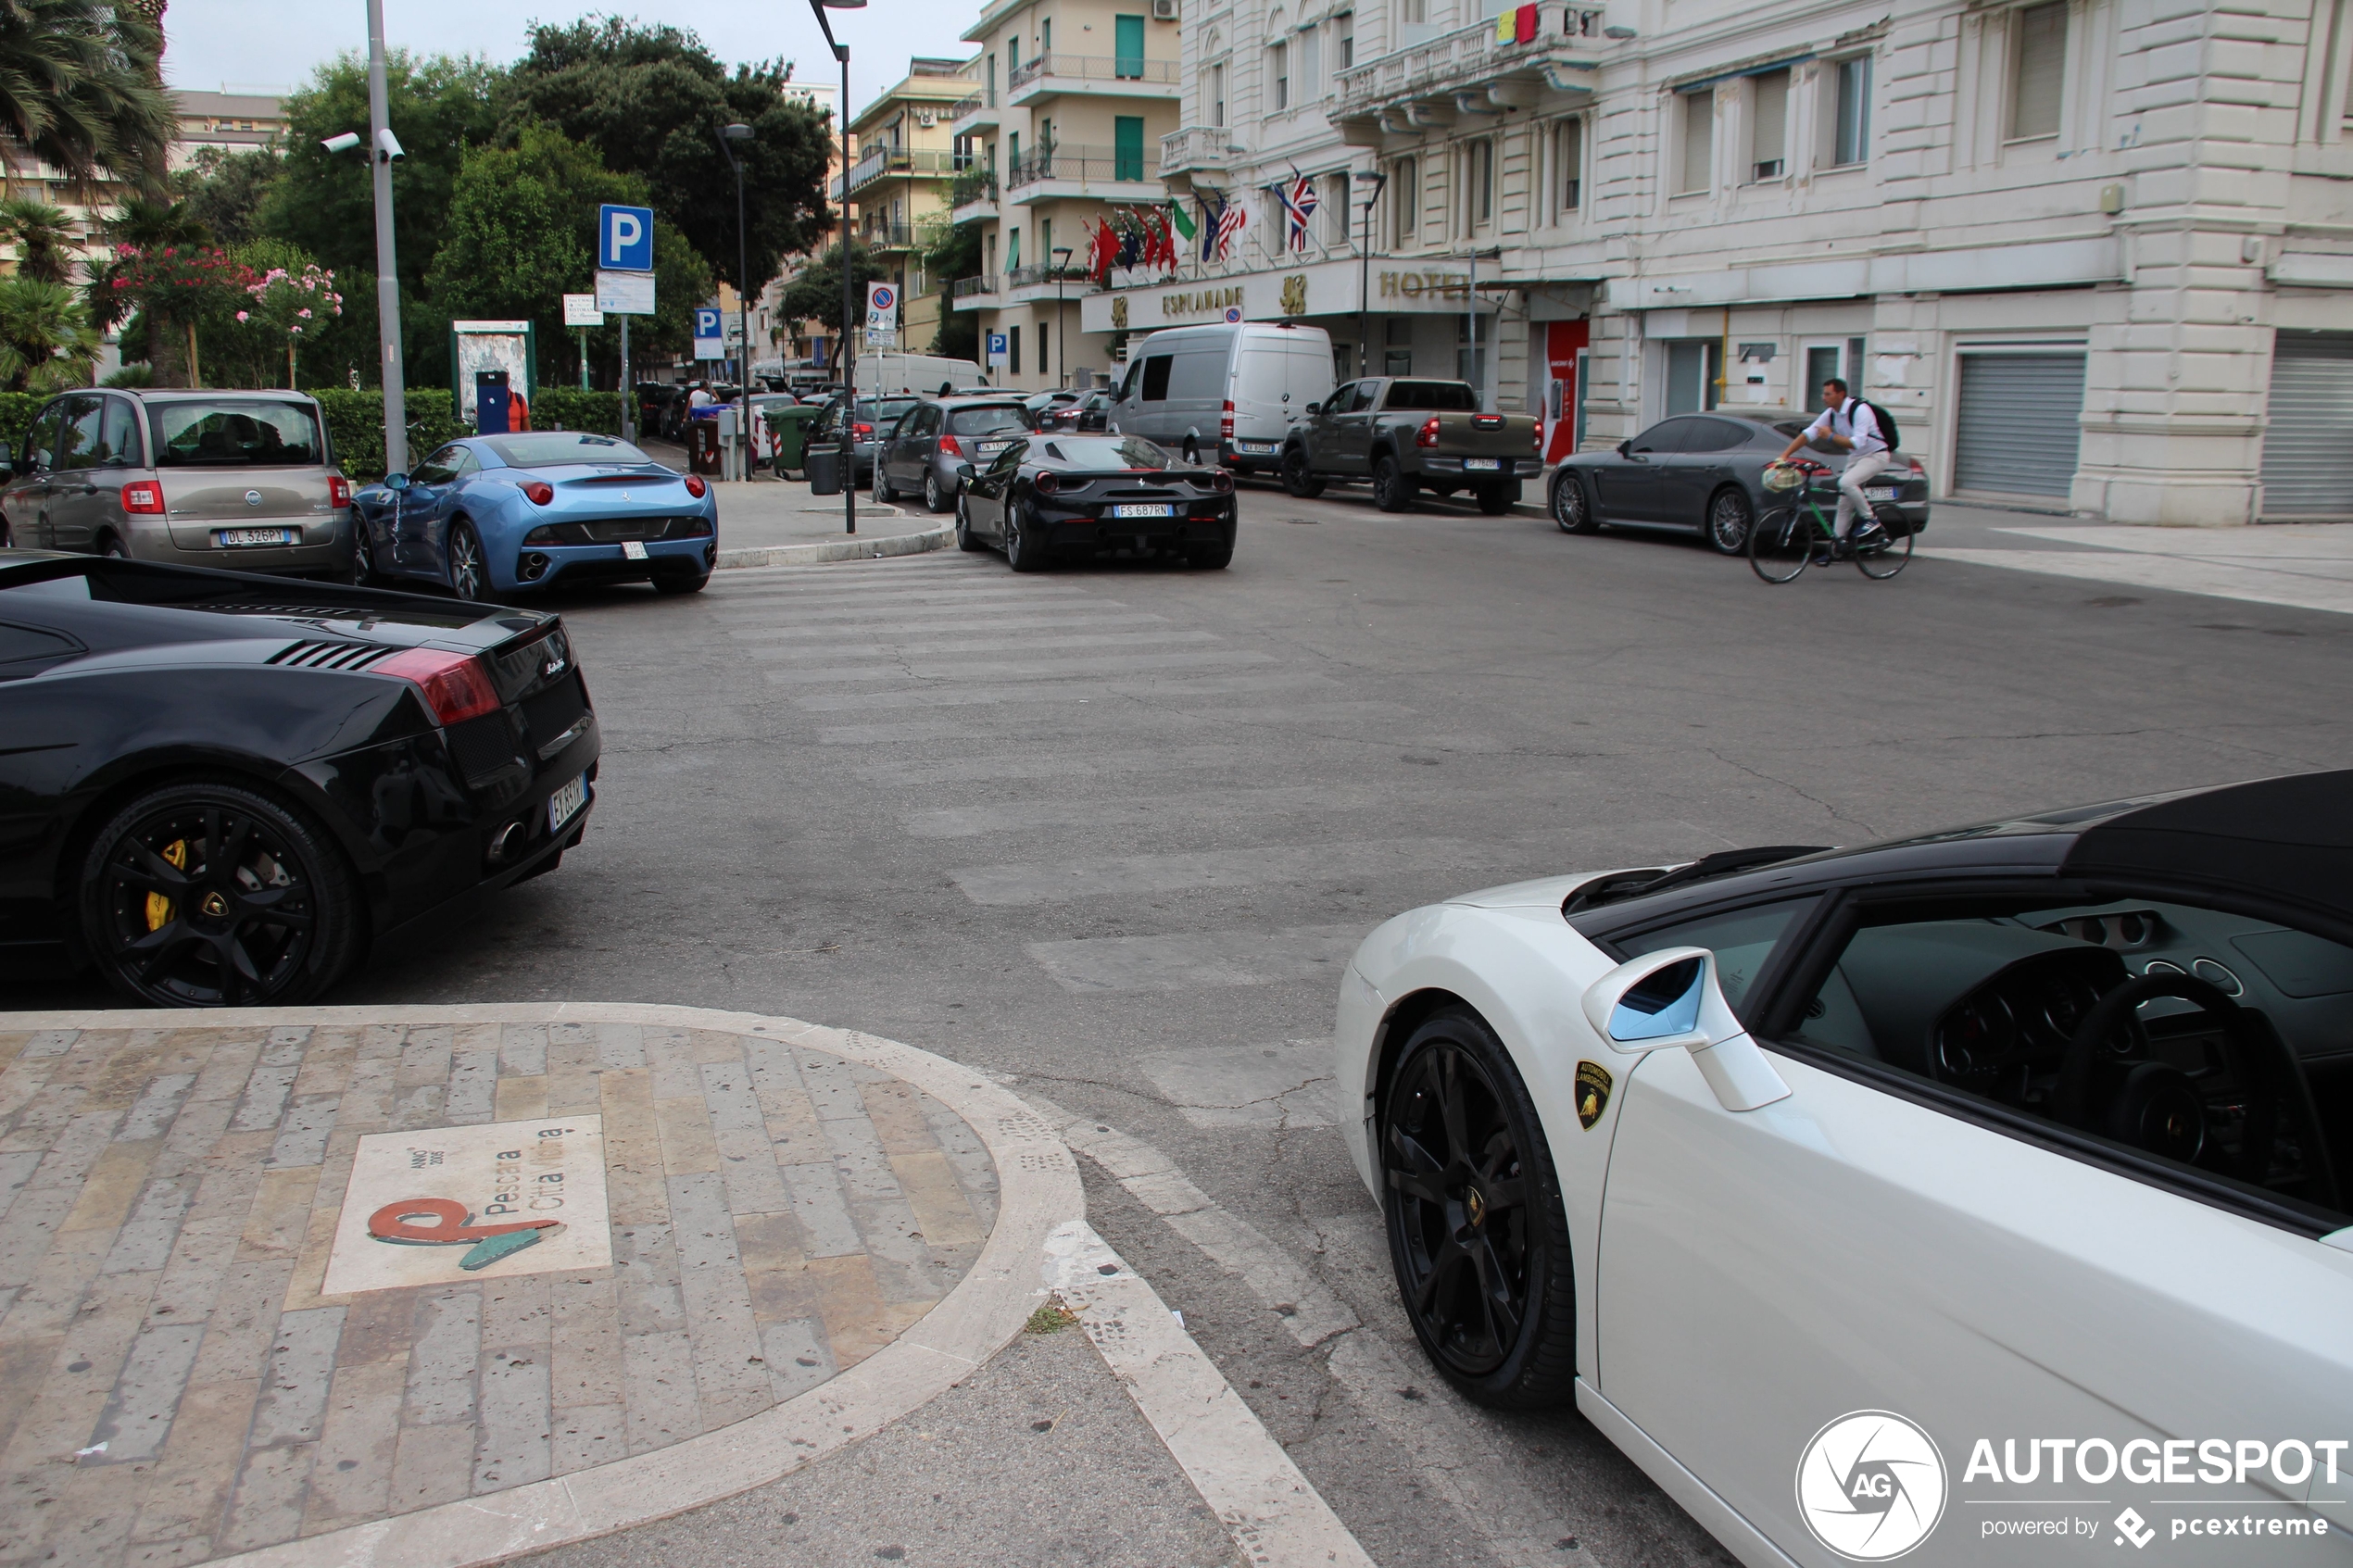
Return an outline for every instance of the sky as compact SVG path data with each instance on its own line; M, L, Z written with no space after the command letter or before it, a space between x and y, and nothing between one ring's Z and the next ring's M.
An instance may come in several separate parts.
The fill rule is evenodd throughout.
M387 43L421 53L474 54L501 64L523 53L527 27L535 20L563 22L609 11L694 30L718 57L730 63L783 56L799 62L795 77L838 82L839 73L806 0L702 0L691 6L635 7L618 0L600 5L571 5L562 0L384 0ZM367 27L365 0L169 0L165 77L176 88L284 90L299 85L320 66L346 50L365 51ZM957 36L979 16L983 0L874 0L862 9L828 10L836 36L849 45L852 103L860 107L905 74L910 55L966 58L973 49Z

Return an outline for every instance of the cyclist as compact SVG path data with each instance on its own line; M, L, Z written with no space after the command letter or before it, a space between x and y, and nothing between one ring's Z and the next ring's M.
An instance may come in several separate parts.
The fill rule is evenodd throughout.
M1854 453L1838 480L1839 499L1834 521L1833 558L1844 558L1853 553L1849 538L1857 516L1864 520L1864 533L1878 527L1863 487L1891 466L1890 448L1869 406L1849 395L1848 385L1842 378L1829 378L1821 386L1825 407L1817 420L1789 444L1777 461L1785 462L1810 442Z

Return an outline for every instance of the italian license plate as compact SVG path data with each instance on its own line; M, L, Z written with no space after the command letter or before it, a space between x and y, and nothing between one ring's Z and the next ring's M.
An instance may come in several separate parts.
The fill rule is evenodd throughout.
M1010 444L1006 441L980 442L977 446L978 454L983 457L994 456L1001 451Z
M222 547L243 547L297 545L302 541L299 530L285 528L233 528L218 531L215 535L216 545Z
M1277 450L1277 444L1270 442L1238 442L1234 444L1239 452L1253 454L1271 454Z
M1893 486L1867 486L1864 493L1867 498L1873 501L1895 501L1900 494L1900 487Z
M1117 504L1113 507L1112 513L1114 518L1164 518L1173 517L1175 509L1173 504Z
M624 541L622 545L624 558L632 560L645 560L649 557L643 542L634 541Z
M548 799L547 811L550 832L560 829L585 808L587 800L587 784L585 773L556 790Z
M1466 470L1488 471L1495 471L1500 470L1500 459L1473 458L1464 459L1464 467Z

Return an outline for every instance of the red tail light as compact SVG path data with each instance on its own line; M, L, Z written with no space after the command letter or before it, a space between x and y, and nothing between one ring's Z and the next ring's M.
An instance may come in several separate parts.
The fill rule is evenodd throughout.
M937 445L937 451L940 456L958 458L962 458L963 455L960 444L952 433L943 433L939 438Z
M160 515L165 513L166 508L159 483L142 480L122 486L120 498L123 511L130 514ZM346 502L349 496L346 486Z
M875 427L868 423L856 423L853 428L855 438L862 439L871 437L874 433Z
M1543 421L1541 417L1535 420L1531 437L1531 450L1541 456L1544 449L1544 428Z
M1059 493L1062 487L1062 480L1058 474L1051 470L1038 473L1032 483L1038 493L1050 495Z
M554 492L551 485L543 481L532 481L526 483L521 487L524 495L534 503L540 506L546 506L551 503L554 497Z
M1925 472L1924 465L1915 457L1907 457L1906 460L1910 473L1916 477L1924 476Z
M350 507L353 499L353 486L346 477L338 474L329 476L330 498L331 509L341 509Z
M1416 437L1416 445L1419 447L1434 447L1439 445L1441 422L1437 415L1430 415L1419 429Z
M1212 490L1219 494L1232 494L1235 489L1235 483L1231 474L1221 469L1212 474L1209 483Z
M707 494L708 484L700 475L688 474L685 480L685 485L690 496L699 499Z
M1224 400L1220 421L1220 441L1229 444L1233 441L1235 427L1235 411L1234 403L1230 400Z
M438 722L445 727L499 709L501 703L482 663L471 656L419 646L398 652L371 667L373 673L396 676L415 684Z

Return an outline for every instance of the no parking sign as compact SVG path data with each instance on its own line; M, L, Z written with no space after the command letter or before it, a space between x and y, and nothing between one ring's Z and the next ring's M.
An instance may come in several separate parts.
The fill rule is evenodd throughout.
M896 345L898 332L898 296L896 287L891 283L876 282L869 284L869 299L864 338L870 347L888 348Z

